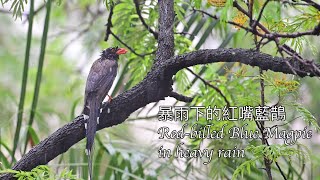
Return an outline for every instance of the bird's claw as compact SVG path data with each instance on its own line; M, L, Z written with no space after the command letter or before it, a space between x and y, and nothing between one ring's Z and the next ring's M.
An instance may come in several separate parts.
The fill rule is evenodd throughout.
M100 114L101 113L103 108L104 110L110 102L108 101L106 102L102 102L100 110Z

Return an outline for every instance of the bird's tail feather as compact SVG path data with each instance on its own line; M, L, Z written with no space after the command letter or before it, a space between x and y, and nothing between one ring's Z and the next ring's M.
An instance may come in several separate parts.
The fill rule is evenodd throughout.
M97 126L97 119L99 116L99 107L100 105L97 100L94 99L90 101L89 100L88 104L90 108L89 117L87 124L87 129L86 134L87 136L86 151L88 158L88 162L89 174L90 180L92 179L92 149L96 132Z
M91 152L89 153L87 153L88 161L88 166L89 176L89 180L92 180L92 161L93 153Z

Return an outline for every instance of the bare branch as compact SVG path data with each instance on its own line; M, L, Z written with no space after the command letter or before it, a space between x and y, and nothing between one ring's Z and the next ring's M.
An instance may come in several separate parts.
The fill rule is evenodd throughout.
M142 54L137 53L135 50L126 43L123 41L115 34L110 30L110 33L113 37L127 48L134 54L142 58L143 58L147 55L150 55L156 53L154 52L153 52Z
M114 5L111 5L110 10L108 17L108 20L106 26L107 26L106 30L106 34L104 40L104 41L108 41L109 37L109 36L111 33L111 27L113 26L112 24L112 20Z
M188 32L174 32L174 34L184 35L188 35L193 37L197 36L193 34Z
M255 32L250 28L244 26L235 22L231 21L227 21L227 23L238 27L247 31L248 32L255 33L257 35L262 37L264 35L259 33L260 32ZM214 19L218 20L221 18L215 15L213 15L205 11L198 9L193 8L193 11L196 12L200 12L200 13L208 16Z
M315 35L319 36L320 34L320 22L313 30L302 32L288 33L282 34L278 33L274 33L266 34L265 37L270 39L278 37L285 38L295 38L308 35Z
M192 97L188 97L181 94L179 94L175 92L171 91L173 92L170 92L168 96L175 98L177 100L185 102L192 102L193 98Z
M284 3L282 4L287 4L293 6L311 6L311 5L307 3L295 2L288 0L280 0L280 2Z
M317 3L311 0L301 0L311 5L320 11L320 4Z
M270 1L271 0L266 0L263 5L259 13L257 20L253 23L252 28L255 32L256 30L256 26L259 21L260 23L261 17L262 19L263 12L267 5Z

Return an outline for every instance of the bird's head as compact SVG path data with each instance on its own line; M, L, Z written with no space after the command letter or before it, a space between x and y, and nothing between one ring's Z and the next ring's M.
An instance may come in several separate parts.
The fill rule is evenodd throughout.
M113 47L109 47L111 48L108 48L102 51L101 56L101 58L105 59L116 60L119 58L119 55L124 54L128 53L127 52L127 50L123 48Z

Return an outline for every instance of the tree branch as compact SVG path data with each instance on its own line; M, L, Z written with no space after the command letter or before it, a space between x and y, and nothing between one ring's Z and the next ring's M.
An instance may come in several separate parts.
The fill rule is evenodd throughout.
M312 30L311 30L303 32L287 33L282 34L278 33L272 33L264 35L267 38L271 38L271 39L276 37L287 38L295 38L304 36L309 35L315 35L319 36L320 34L320 23Z
M253 31L253 29L246 27L238 23L231 21L225 21L229 24L236 26L245 30L248 32L250 32L256 34L260 36L262 36L264 35L258 32ZM198 12L204 15L206 15L211 18L213 19L220 20L220 17L216 16L218 15L213 15L205 11L198 9L193 8L194 13L195 12Z
M242 49L210 49L206 50L201 50L173 57L162 62L157 60L154 65L144 79L138 85L114 98L112 102L106 107L103 110L98 127L98 130L116 125L124 122L128 117L132 113L138 109L145 106L150 103L159 101L170 95L171 91L171 86L170 81L175 74L180 70L193 65L221 62L238 62L252 66L257 66L264 70L271 70L277 72L282 72L288 74L293 74L287 63L295 69L297 74L302 77L309 76L320 76L320 72L314 71L313 66L302 63L291 58L271 57L273 56L252 50ZM77 117L71 122L65 125L35 146L16 163L13 167L14 170L21 170L28 171L39 165L46 164L59 155L67 151L72 146L84 138L85 138L84 119L81 117ZM0 179L11 179L9 174L0 176ZM319 63L314 65L319 68ZM159 91L160 86L164 91Z
M177 100L185 102L192 102L193 98L192 97L188 97L181 94L179 94L175 92L174 93L173 91L169 93L169 96L175 98Z
M170 58L174 55L174 32L173 30L175 13L174 12L174 4L173 0L159 0L159 30L158 45L158 49L156 55L156 59L157 61L161 61L166 60Z
M301 0L309 4L320 11L320 4L317 3L311 0Z
M104 40L105 41L107 42L109 38L109 36L111 33L111 27L113 26L112 21L112 19L114 6L113 3L110 7L110 11L108 17L107 23L106 26L107 26L106 30L106 34Z

